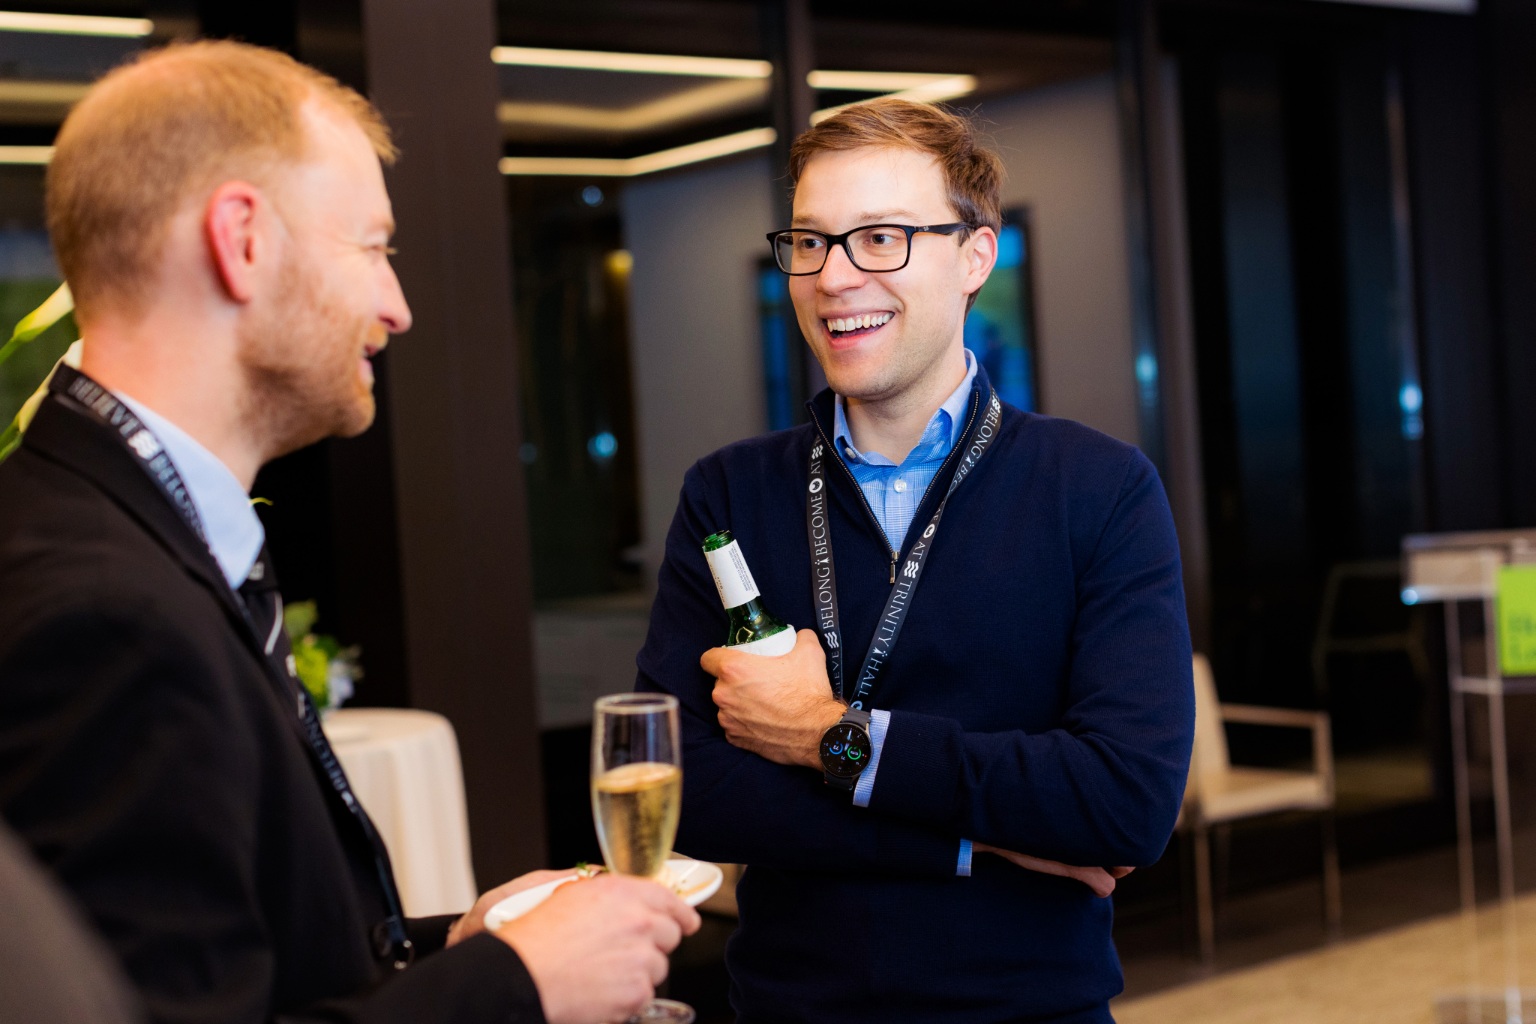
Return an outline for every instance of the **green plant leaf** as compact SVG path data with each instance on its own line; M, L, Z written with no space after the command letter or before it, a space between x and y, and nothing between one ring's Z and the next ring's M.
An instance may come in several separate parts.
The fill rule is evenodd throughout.
M322 709L329 706L329 658L322 649L318 647L311 636L306 636L294 646L295 670L301 683L309 693L316 706Z
M79 370L83 353L82 341L76 340L57 361L37 389L23 404L10 425L0 437L0 462L4 461L19 445L21 438L47 394L48 386L59 365L64 364Z
M0 364L4 363L21 346L35 339L74 309L73 297L67 282L58 287L44 302L18 322L9 340L0 350Z
M311 631L318 616L317 606L313 600L287 604L284 609L284 627L292 644L297 648L301 642Z

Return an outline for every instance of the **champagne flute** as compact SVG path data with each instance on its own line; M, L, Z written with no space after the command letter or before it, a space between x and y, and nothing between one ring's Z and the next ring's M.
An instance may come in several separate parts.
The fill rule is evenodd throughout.
M599 697L594 706L591 789L594 822L606 865L611 872L662 880L679 822L682 778L677 699L667 694L633 693ZM626 1024L692 1024L695 1012L684 1003L656 998Z

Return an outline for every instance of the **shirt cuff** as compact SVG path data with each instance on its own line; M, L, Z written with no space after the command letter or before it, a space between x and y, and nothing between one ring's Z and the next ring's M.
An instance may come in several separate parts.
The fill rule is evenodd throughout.
M961 839L956 873L957 877L970 877L972 872L972 841L968 839Z
M869 730L872 752L869 766L861 773L854 791L853 804L859 807L868 807L871 798L885 737L889 726L890 712L886 710L871 710L870 715L870 726Z

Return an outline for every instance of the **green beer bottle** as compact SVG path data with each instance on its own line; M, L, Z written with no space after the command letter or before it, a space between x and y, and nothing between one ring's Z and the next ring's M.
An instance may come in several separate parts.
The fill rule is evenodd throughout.
M703 543L703 551L729 620L729 633L724 645L748 653L770 656L786 654L795 646L795 630L769 612L762 604L759 591L737 543L727 529L707 536Z

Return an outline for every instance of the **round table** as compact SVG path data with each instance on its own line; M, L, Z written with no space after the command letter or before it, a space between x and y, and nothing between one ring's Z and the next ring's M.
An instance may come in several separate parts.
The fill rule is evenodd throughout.
M409 709L359 709L340 709L325 716L324 729L358 797L375 824L389 852L406 914L413 917L465 912L478 896L471 863L463 779L455 734L447 718L431 712Z

